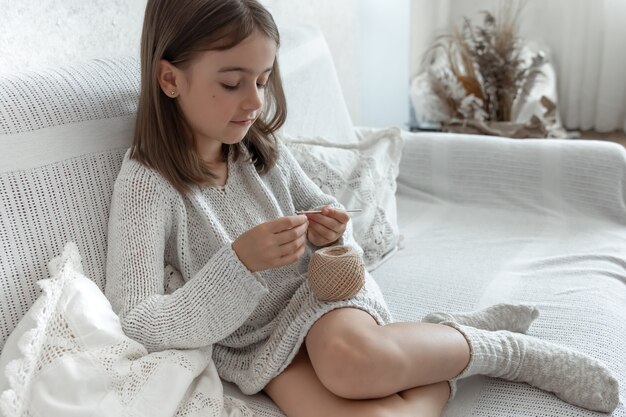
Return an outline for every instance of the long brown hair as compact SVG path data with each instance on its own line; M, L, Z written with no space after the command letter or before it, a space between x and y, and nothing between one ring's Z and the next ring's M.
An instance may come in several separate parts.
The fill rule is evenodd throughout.
M188 193L192 184L202 185L211 184L216 177L202 161L196 151L193 136L177 103L165 95L158 82L159 63L162 58L183 69L201 52L209 50L224 50L234 47L257 30L266 35L280 46L280 36L276 25L270 13L257 0L148 0L145 13L141 44L141 85L133 144L130 157L158 171L182 194ZM242 142L247 149L258 173L267 172L275 163L278 156L275 133L284 123L286 118L286 103L276 59L265 90L265 103L262 113L249 130ZM222 155L226 158L232 146L235 160L240 157L239 146L224 144L222 148Z

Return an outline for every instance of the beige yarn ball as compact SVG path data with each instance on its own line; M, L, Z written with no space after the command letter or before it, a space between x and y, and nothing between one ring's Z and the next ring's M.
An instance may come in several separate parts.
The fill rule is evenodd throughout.
M322 248L315 252L309 264L308 271L308 275L309 285L319 300L324 301L335 301L349 298L356 294L363 286L365 282L365 269L363 259L353 249L348 246L339 245Z

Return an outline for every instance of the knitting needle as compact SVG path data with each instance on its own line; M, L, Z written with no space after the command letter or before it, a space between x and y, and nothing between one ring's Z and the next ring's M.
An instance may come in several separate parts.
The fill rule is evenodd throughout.
M315 214L323 212L320 210L304 210L302 211L296 211L297 216L298 215L305 214ZM342 210L348 213L353 213L360 212L363 210L361 209L345 209L347 210Z

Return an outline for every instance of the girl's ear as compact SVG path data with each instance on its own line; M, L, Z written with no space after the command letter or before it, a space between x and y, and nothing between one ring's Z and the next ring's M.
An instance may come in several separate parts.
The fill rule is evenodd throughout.
M159 63L158 78L159 83L161 88L165 95L174 98L179 95L179 86L177 80L179 73L178 69L167 60L162 59Z

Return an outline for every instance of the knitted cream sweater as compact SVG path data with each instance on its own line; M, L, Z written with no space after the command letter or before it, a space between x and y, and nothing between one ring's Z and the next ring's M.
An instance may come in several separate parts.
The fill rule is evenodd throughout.
M351 306L368 311L381 325L392 320L378 288L368 274L365 288L350 300L327 303L318 301L312 294L306 280L306 271L313 247L309 247L299 261L284 267L253 273L242 264L230 246L237 237L254 226L272 219L328 204L339 206L334 198L325 194L306 176L285 146L281 144L278 164L266 174L259 175L251 162L247 162L245 149L238 161L228 160L228 179L225 187L197 187L187 196L182 196L158 173L133 160L126 154L114 188L109 221L105 292L122 321L125 333L152 351L173 348L192 348L215 344L213 356L221 378L236 383L246 395L258 392L290 363L312 324L325 313L339 307ZM179 271L184 284L174 291L166 291L168 284L164 268L167 264ZM353 240L349 223L342 242L361 250Z

